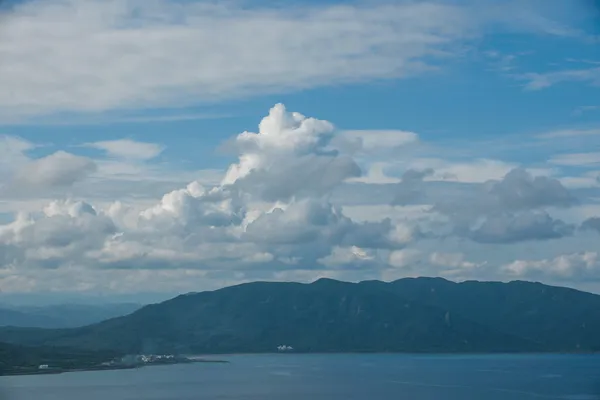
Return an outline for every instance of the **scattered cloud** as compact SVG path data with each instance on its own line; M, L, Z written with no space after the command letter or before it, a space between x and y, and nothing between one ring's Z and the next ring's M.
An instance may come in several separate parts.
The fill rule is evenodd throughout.
M487 243L512 243L533 240L542 240L557 239L571 235L574 231L574 226L568 224L560 220L555 219L545 212L519 212L515 213L507 213L491 215L485 218L479 226L469 228L466 235L476 242Z
M579 37L581 32L568 26L563 14L534 2L507 2L492 7L486 2L388 2L341 4L306 4L289 8L262 6L247 7L241 2L216 3L203 1L131 0L126 2L91 0L32 0L18 3L4 14L0 50L0 85L4 88L0 97L1 119L10 122L24 118L69 113L100 113L120 109L142 109L199 105L261 94L280 93L329 85L393 78L403 78L438 69L450 59L465 53L465 48L491 29L512 32L539 33L552 36ZM541 88L563 80L598 80L594 70L574 70L547 74L530 74L529 88ZM260 54L261 62L256 62L256 54Z
M0 169L1 175L5 176L15 168L29 161L29 157L27 156L27 152L35 148L35 144L18 137L6 135L0 135Z
M531 209L550 206L565 207L575 204L575 200L573 196L557 179L544 176L534 176L523 169L518 168L512 170L504 176L502 180L496 182L492 181L488 182L489 186L489 192L500 204L508 209Z
M454 252L448 253L436 251L430 252L414 249L404 249L390 253L388 261L388 267L382 270L382 278L385 280L391 280L405 277L424 276L440 276L452 279L456 279L460 280L479 275L481 271L485 266L485 262L480 263L468 261L463 253Z
M48 127L93 126L102 126L132 124L149 124L194 121L214 119L223 119L231 117L231 114L220 113L216 112L197 113L184 113L179 109L175 109L180 113L175 113L168 109L161 108L159 109L145 109L134 112L112 111L88 113L70 112L68 113L60 112L56 114L38 115L2 115L0 122L3 126L12 127L31 126L35 127L42 126Z
M0 199L9 197L13 198L25 195L35 195L68 189L74 184L83 180L97 170L97 165L92 159L76 155L60 150L49 155L33 159L29 153L36 149L37 145L18 137L10 136L0 136Z
M147 160L155 158L163 152L164 148L158 144L141 142L128 139L119 139L121 140L104 141L86 144L86 146L102 150L109 156L119 158L137 160Z
M94 161L88 158L75 155L62 151L57 151L51 155L27 162L21 169L17 171L14 180L15 186L26 185L30 187L62 187L69 186L83 179L95 171L97 167Z
M467 192L457 198L440 200L433 210L447 216L452 221L454 233L482 243L511 243L523 241L555 239L573 234L574 227L551 217L544 209L550 207L568 207L576 204L576 199L557 179L541 176L534 177L525 170L517 168L512 170L501 179L488 181L477 192Z
M378 170L381 180L363 179L360 163L368 152L378 151L378 142L358 141L358 147L343 147L338 136L349 137L329 122L288 111L282 104L275 105L261 121L256 132L247 131L235 136L229 143L238 157L226 170L190 171L156 169L152 161L164 151L160 145L127 139L84 144L104 152L100 157L89 158L61 151L42 157L31 156L37 145L14 137L4 137L0 147L13 181L38 189L47 186L72 189L78 196L62 196L42 202L40 196L22 196L27 202L13 218L0 223L0 289L32 291L56 282L54 277L40 283L36 276L64 277L68 273L89 274L72 284L72 290L133 290L127 285L109 280L130 276L138 282L148 282L149 269L164 277L173 290L189 286L174 281L187 277L197 284L235 283L243 280L327 276L348 279L390 279L427 274L459 279L537 274L542 264L530 262L524 267L504 261L496 265L487 255L491 246L508 246L574 239L596 229L597 210L591 206L575 215L580 198L547 170L526 169L497 160L449 161L443 158L427 159L399 151L397 162L369 162L371 179ZM384 136L384 150L396 143L398 150L417 143L415 136L404 133ZM11 211L6 192L0 192L0 212ZM365 197L370 201L353 203L343 190ZM594 180L593 170L581 176ZM158 282L152 289L164 288Z
M600 182L599 175L598 171L591 171L586 173L582 176L568 176L559 178L559 181L567 188L572 189L591 188L600 187Z
M331 253L324 257L319 259L318 263L331 268L346 268L350 267L361 268L365 268L372 267L375 263L373 262L377 256L372 250L366 250L356 246L348 247L337 247L337 246L332 249Z
M425 180L436 180L454 182L477 183L482 183L494 179L500 179L518 165L498 160L486 159L479 159L464 161L453 161L436 158L419 158L412 161L409 165L410 168L424 170L430 169L435 172Z
M403 268L414 267L418 262L419 264L422 254L420 250L414 249L403 249L401 250L397 250L390 253L388 262L391 267L398 268Z
M592 230L596 231L600 234L600 217L593 217L586 219L581 225L581 229L586 230Z
M597 252L583 252L563 255L551 259L533 260L518 260L503 266L504 271L514 276L525 277L530 279L541 278L549 278L558 279L564 281L596 280L600 279L600 259Z
M435 68L435 59L446 58L468 35L472 27L464 8L437 3L403 3L393 4L300 6L291 9L260 7L246 8L237 3L219 4L211 2L178 2L176 6L169 0L147 1L50 0L19 3L3 21L0 73L4 96L0 95L0 107L6 115L41 115L59 112L100 112L120 108L145 108L211 102L262 93L281 92L339 83L408 76ZM261 54L261 63L256 62L256 54Z
M515 168L507 173L501 180L490 180L480 187L475 193L471 192L464 193L463 197L440 202L436 207L440 211L451 214L464 214L473 217L483 214L487 215L507 211L518 211L539 209L545 207L566 207L575 204L576 199L557 179L543 176L533 176L525 170L520 168Z
M335 145L346 151L350 151L354 150L359 152L370 153L377 153L393 151L400 147L418 142L419 138L417 134L409 131L395 130L347 130L340 133L336 138Z
M600 86L600 68L594 67L595 68L577 69L567 70L543 73L533 73L525 74L521 77L529 82L524 87L528 90L541 90L563 82L585 82L595 86Z
M589 105L587 106L581 106L576 108L572 113L572 115L576 116L580 116L584 114L589 112L600 111L600 105Z
M369 184L383 184L396 183L400 182L400 179L393 177L391 177L386 174L386 169L389 163L383 162L374 162L369 165L366 173L360 176L353 177L348 179L347 182L355 182Z
M564 154L560 154L551 158L549 162L553 164L567 166L580 166L595 165L600 163L600 152L592 152L588 153L582 153Z
M483 56L486 57L491 66L492 69L498 71L502 73L506 73L511 71L516 68L515 64L518 54L505 54L501 52L495 50L483 51Z
M479 267L483 265L477 263L466 261L464 253L445 253L435 252L430 255L429 260L430 263L436 266L448 267L460 270L470 269Z
M600 129L595 128L591 129L570 129L553 131L545 133L538 135L538 138L546 139L563 138L567 138L576 137L583 136L581 137L600 135Z
M431 169L427 169L419 171L410 169L403 174L400 182L395 187L395 195L392 201L392 205L406 205L415 203L423 200L423 192L421 188L424 179L435 172Z

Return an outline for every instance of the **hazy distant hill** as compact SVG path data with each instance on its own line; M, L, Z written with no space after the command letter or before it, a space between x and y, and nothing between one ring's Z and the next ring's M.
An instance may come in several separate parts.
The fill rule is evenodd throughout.
M434 278L417 278L387 283L372 281L355 284L323 279L311 284L256 282L213 291L183 295L162 303L146 306L130 315L81 328L56 330L4 328L0 330L0 340L16 343L69 346L90 349L112 349L125 352L150 352L163 351L209 353L232 352L272 352L279 344L291 345L298 352L340 352L363 351L416 352L481 352L590 351L600 350L600 296L569 289L526 282L497 283L493 282L474 282L456 283Z
M131 303L124 303L122 304L84 305L76 304L66 304L42 306L20 306L0 305L0 326L32 327L51 328L64 328L79 327L99 322L108 319L129 314L143 306Z

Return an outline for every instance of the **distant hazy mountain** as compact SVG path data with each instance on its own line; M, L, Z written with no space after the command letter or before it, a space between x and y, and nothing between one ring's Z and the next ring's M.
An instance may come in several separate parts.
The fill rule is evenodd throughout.
M86 305L74 304L51 305L45 306L22 306L0 305L0 326L32 327L49 328L66 328L79 327L99 322L108 319L129 314L143 306L131 303L124 303L122 304Z
M273 352L281 345L292 346L297 352L481 352L600 351L600 296L570 289L520 281L508 283L484 282L455 283L435 278L401 279L391 283L371 281L355 284L323 279L311 284L256 282L213 291L183 295L162 303L144 307L132 314L81 328L56 330L0 328L0 341L37 345L70 346L87 349L110 349L125 352L154 352L159 351L209 353L238 352Z

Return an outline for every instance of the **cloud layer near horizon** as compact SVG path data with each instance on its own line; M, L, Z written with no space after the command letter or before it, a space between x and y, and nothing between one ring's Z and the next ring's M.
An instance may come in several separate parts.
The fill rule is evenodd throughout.
M600 278L600 264L596 252L585 246L598 240L597 214L561 219L583 204L576 194L547 172L515 166L480 183L450 175L440 175L431 159L427 168L410 168L411 163L424 164L428 159L408 162L397 177L387 176L392 184L355 180L364 175L358 155L377 151L373 139L378 131L338 131L332 123L286 110L282 104L276 104L261 121L256 132L242 132L229 143L238 159L222 172L220 181L195 180L163 195L158 201L128 199L97 202L64 196L30 212L21 212L0 228L0 284L3 290L23 291L48 289L61 290L134 290L124 277L159 290L205 287L254 279L312 279L322 275L348 279L388 279L418 275L440 275L458 279L507 279L515 277L542 277L572 281ZM26 153L36 145L7 136L0 150L13 161L3 166L9 178L1 189L22 190L26 197L32 187L51 195L53 189L68 187L74 192L101 179L118 163L122 171L148 167L147 161L157 156L163 147L147 143L120 141L84 144L105 151L105 158L94 159L61 151L38 159L30 159ZM564 240L577 239L580 247L563 246L567 254L546 253L541 259L527 258L526 246L539 248L550 241ZM338 195L349 189L357 196L371 195L371 204L380 211L361 215L369 201L352 205L352 198ZM398 131L397 149L416 144L415 134ZM486 247L492 245L497 253L502 246L512 246L513 255L493 258ZM377 190L386 190L388 195L373 199ZM447 185L441 196L436 193L438 185ZM151 275L169 277L152 283Z
M598 83L598 62L586 56L598 38L590 27L590 2L534 0L461 0L346 2L300 2L292 7L279 2L188 0L23 0L0 6L0 115L0 137L0 291L45 291L116 292L200 290L254 279L310 280L323 276L352 280L431 275L460 279L535 279L577 286L591 284L600 293L597 247L600 231L600 134L594 114L599 109L592 91ZM278 103L257 126L236 125L245 118L260 117L274 94L315 114L306 117ZM234 135L222 146L231 152L220 159L212 152L225 135ZM587 90L589 98L580 100L575 91L559 92L571 84ZM352 93L340 103L321 93ZM202 121L219 115L235 116L230 120ZM480 101L485 107L466 107L461 102ZM380 83L395 85L380 92Z

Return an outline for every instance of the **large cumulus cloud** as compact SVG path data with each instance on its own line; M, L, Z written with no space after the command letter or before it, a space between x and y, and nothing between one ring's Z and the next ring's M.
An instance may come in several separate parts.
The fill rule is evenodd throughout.
M33 265L53 268L85 262L86 252L96 249L101 249L104 245L106 239L117 232L115 224L108 216L96 210L88 203L68 200L51 202L39 215L25 215L21 214L11 223L0 227L0 242L3 246L4 260L6 264L29 266Z
M239 154L239 162L230 166L223 181L223 186L233 186L237 189L260 199L271 201L287 201L294 198L312 196L320 196L329 192L347 178L358 176L362 173L353 158L340 154L338 150L329 146L335 131L334 126L329 122L308 117L296 112L288 113L283 104L277 104L261 122L257 133L245 132L237 136L234 145Z
M533 176L524 169L516 168L510 171L500 180L491 180L477 187L476 191L469 191L458 197L439 201L433 209L447 217L452 224L454 233L482 243L512 243L521 241L555 239L574 233L574 226L552 217L548 212L548 208L565 208L576 204L576 198L556 179L543 176Z
M0 249L13 265L24 267L57 267L63 265L74 265L113 269L134 268L155 268L242 269L251 265L267 268L293 264L297 268L312 268L336 249L350 247L396 249L404 247L411 238L386 219L376 222L355 222L327 199L331 190L347 179L362 174L353 158L340 153L331 143L337 131L331 123L288 111L282 104L275 105L258 126L258 132L242 132L232 142L239 159L229 167L220 184L208 188L195 181L180 189L167 193L153 205L142 208L119 202L99 209L82 201L70 200L52 203L40 213L19 216L15 221L0 228ZM60 154L54 157L79 166L78 170L85 170L84 160Z
M179 288L174 280L197 279L218 280L222 285L255 279L308 279L319 276L353 279L389 279L426 274L462 278L498 277L497 273L530 276L559 273L563 261L523 262L512 265L504 259L502 269L469 250L458 248L466 243L469 249L489 249L493 246L556 239L598 229L597 216L577 225L557 218L557 209L569 213L577 203L576 197L555 178L533 175L522 169L513 169L500 178L483 182L433 182L440 172L427 167L412 170L409 164L392 184L355 183L362 173L354 156L374 152L373 142L356 141L355 146L366 146L365 151L347 150L337 138L341 133L329 122L288 111L279 103L263 118L255 132L243 132L228 142L238 158L217 178L209 183L198 178L156 198L151 204L121 201L99 204L79 199L54 200L37 212L22 213L0 227L0 288L12 281L24 288L34 288L37 276L66 276L88 288L92 277L135 277L136 282L147 282L153 272ZM24 154L32 145L18 142L14 155L13 179L34 188L45 185L57 188L72 187L95 171L95 163L87 158L61 152L34 161ZM352 212L350 190L365 190L372 201L363 211L360 204ZM595 261L587 264L573 257L573 274L593 275L597 270ZM142 147L134 151L138 160L155 156L163 147ZM117 142L117 152L130 143ZM124 288L114 281L107 286ZM86 277L75 277L90 271Z

